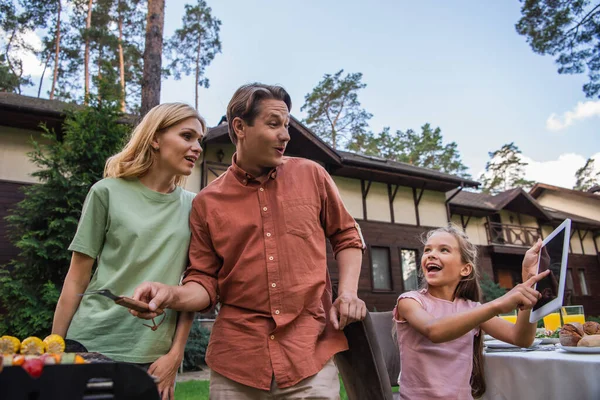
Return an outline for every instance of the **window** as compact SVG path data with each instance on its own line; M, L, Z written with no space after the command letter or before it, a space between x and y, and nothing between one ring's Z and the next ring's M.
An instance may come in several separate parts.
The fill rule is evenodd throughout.
M371 267L373 283L373 290L383 290L390 291L392 290L392 286L390 270L390 261L389 248L381 247L371 247Z
M417 251L413 250L401 249L402 272L404 285L404 290L407 291L417 290L419 286L419 282L418 275L419 270L417 267Z
M513 276L511 271L506 269L498 269L497 272L497 277L498 285L503 288L506 289L510 290L511 289L515 286Z
M585 271L582 269L581 269L577 272L579 272L579 279L581 291L581 295L587 296L589 293L586 281L585 275Z
M566 287L568 291L574 292L574 286L573 281L572 270L571 269L567 269L566 283Z

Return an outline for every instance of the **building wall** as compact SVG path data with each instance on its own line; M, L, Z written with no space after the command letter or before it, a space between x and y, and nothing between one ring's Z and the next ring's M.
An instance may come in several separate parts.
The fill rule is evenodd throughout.
M28 183L34 183L38 181L29 174L37 170L36 166L29 160L27 153L33 150L29 140L33 139L39 142L45 143L46 141L41 137L41 133L36 131L31 131L3 126L0 126L0 179L3 180Z
M367 216L367 220L372 221L391 222L390 207L387 184L373 182L370 187L366 200Z
M600 195L598 200L575 195L568 193L558 193L545 190L537 199L540 204L546 207L552 208L595 220L600 222Z
M447 215L445 201L445 193L442 192L430 191L425 190L419 204L419 216L421 225L426 226L443 226L447 225Z
M488 246L488 241L485 224L487 220L484 218L473 217L463 216L463 219L466 224L468 219L468 223L465 232L471 241L475 244L481 246ZM459 227L462 227L461 215L453 214L451 219L452 223Z
M408 187L399 187L395 197L393 205L394 213L394 219L395 223L411 225L416 225L416 215L415 211L413 193L412 188Z
M355 219L363 219L363 208L360 181L355 179L333 176L333 179L337 187L346 208Z

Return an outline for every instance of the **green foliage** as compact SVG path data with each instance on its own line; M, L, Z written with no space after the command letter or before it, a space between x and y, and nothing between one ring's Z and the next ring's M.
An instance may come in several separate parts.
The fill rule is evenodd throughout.
M432 129L431 124L427 123L420 128L422 132L418 133L410 129L404 132L399 130L392 134L388 126L377 136L366 134L362 135L355 141L349 145L349 150L367 155L375 156L435 170L468 178L467 168L462 162L455 141L444 145L440 127Z
M586 316L586 322L589 321L600 323L600 316Z
M183 72L186 76L194 71L195 77L196 100L195 105L198 109L198 87L209 88L209 79L203 76L205 69L212 61L217 53L221 53L221 44L219 36L221 21L211 15L212 10L204 0L198 0L195 6L185 4L185 13L182 19L183 27L176 30L166 46L166 52L170 60L169 68L174 75L176 79L180 79Z
M587 70L589 81L582 87L587 97L593 97L600 94L600 5L598 1L580 0L567 1L545 0L520 0L523 4L521 10L522 16L516 25L517 32L525 37L534 52L544 55L556 56L556 62L559 66L558 70L559 74L576 74L583 73Z
M368 121L373 115L363 110L358 99L358 91L366 87L362 81L362 73L352 73L342 77L343 69L332 75L325 74L323 80L319 82L312 92L305 96L305 104L301 107L301 111L307 110L307 118L303 121L311 130L334 148L344 149L350 141L360 140L367 134Z
M19 257L0 269L0 302L7 311L5 315L0 315L0 333L5 332L21 337L32 335L42 336L49 333L55 306L69 265L70 255L67 248L75 233L84 199L90 187L102 177L105 161L120 149L129 128L116 122L120 115L116 102L91 98L89 107L69 111L64 123L62 140L58 139L56 134L44 128L43 140L33 143L34 150L28 155L39 170L31 174L41 182L25 188L25 199L19 203L7 218L11 242L19 249Z
M495 194L518 187L528 188L532 186L535 182L524 179L525 172L523 168L529 164L522 159L522 153L512 141L511 143L503 145L501 149L488 153L491 159L487 163L484 172L479 179L483 182L483 192L488 193Z
M576 182L575 186L572 188L575 190L586 191L593 187L593 186L600 185L600 172L595 172L594 158L589 158L586 162L584 166L577 170L575 174Z
M199 320L194 320L185 348L183 364L185 370L192 371L198 369L200 365L204 364L206 352L210 336L210 332L208 329L201 326Z
M482 292L483 300L484 302L488 302L500 297L506 294L506 289L501 287L491 279L488 275L484 273L480 282L480 287Z

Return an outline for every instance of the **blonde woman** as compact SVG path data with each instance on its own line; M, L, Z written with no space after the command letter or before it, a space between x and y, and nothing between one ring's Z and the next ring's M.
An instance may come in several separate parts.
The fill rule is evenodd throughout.
M108 159L104 173L105 178L93 185L86 198L76 234L68 250L73 252L70 267L55 311L52 332L81 343L88 351L100 353L117 361L139 364L148 367L148 372L160 378L158 386L162 399L172 399L176 371L182 360L185 345L193 319L193 313L177 313L167 309L165 319L156 330L149 329L138 319L131 316L126 308L117 306L108 298L96 295L80 297L83 292L107 288L117 295L132 295L136 286L145 281L156 281L176 286L188 262L188 249L190 237L189 216L194 195L182 188L185 178L190 175L202 151L199 142L206 129L205 122L195 109L182 103L160 104L150 110L133 132L130 140L121 152ZM92 276L94 263L98 265Z

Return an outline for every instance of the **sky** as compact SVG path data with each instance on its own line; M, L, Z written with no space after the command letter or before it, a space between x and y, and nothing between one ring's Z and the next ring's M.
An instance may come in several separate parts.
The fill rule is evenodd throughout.
M208 0L214 15L222 21L221 31L222 51L205 71L211 88L200 89L199 110L210 126L216 125L224 114L230 98L239 85L254 81L283 85L291 95L293 103L292 114L301 120L306 115L300 111L305 96L328 73L332 74L341 69L348 73L361 72L367 87L359 92L359 100L364 108L373 115L369 128L376 133L388 125L393 130L420 129L426 122L441 129L445 142L456 141L464 163L475 179L482 173L491 153L510 141L518 146L529 165L526 169L527 179L571 188L575 182L574 173L590 157L596 157L596 166L600 172L600 100L586 98L582 90L587 75L559 75L553 57L535 54L514 28L519 19L521 3L516 0L489 3L475 0L434 1L358 0L302 1L280 0ZM194 104L194 79L190 76L177 81L170 79L163 81L161 96L162 102L181 101ZM165 38L181 25L184 1L167 1L165 16ZM29 89L25 94L36 95L36 90Z

